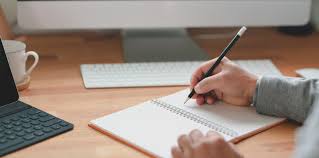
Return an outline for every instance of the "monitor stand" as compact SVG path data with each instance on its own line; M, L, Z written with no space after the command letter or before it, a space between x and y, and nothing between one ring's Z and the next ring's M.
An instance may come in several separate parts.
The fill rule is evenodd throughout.
M150 62L173 61L190 61L207 60L209 59L209 55L199 48L195 42L190 37L185 29L164 29L162 30L124 30L122 31L124 54L125 62Z

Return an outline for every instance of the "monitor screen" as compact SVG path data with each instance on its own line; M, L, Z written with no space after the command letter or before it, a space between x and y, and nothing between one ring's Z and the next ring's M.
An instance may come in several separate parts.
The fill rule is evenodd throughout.
M0 106L1 106L17 101L19 97L17 91L15 83L9 66L8 61L6 57L5 51L3 47L2 42L0 42L0 88Z
M308 22L310 17L312 0L18 0L17 13L19 26L26 29L39 30L64 30L109 29L153 29L176 28L192 28L248 26L281 26L302 25Z

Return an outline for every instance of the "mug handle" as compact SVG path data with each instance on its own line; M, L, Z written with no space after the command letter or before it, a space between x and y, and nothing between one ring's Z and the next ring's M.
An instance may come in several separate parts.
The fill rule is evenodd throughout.
M32 51L30 51L26 53L26 57L27 55L26 60L27 60L29 56L33 56L34 58L34 62L31 67L27 70L26 75L27 76L29 76L37 65L39 61L39 56L36 52Z

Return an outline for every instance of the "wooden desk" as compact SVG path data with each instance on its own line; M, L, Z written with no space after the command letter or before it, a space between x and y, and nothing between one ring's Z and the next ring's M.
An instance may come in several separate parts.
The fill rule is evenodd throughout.
M113 35L99 35L95 33L83 33L79 34L71 33L73 34L45 35L30 35L27 41L29 48L38 52L41 57L39 66L32 75L32 81L30 89L20 93L22 100L50 113L74 123L75 127L73 131L67 133L32 146L14 153L7 156L9 158L33 157L34 158L67 158L71 157L84 158L92 157L101 158L125 158L146 157L146 156L106 136L99 133L87 126L88 122L93 119L115 112L149 99L170 94L187 87L128 88L87 90L83 86L79 65L83 63L110 63L123 62L121 44L121 40L119 34ZM271 58L276 65L281 69L284 74L291 76L295 76L294 70L303 67L319 67L319 35L318 33L308 37L294 37L283 35L272 29L250 29L230 55L230 59L242 59ZM294 149L294 132L298 125L290 122L287 122L244 141L237 145L240 151L248 158L289 157ZM197 40L199 44L213 56L215 56L224 48L228 41L224 39L216 40ZM192 34L196 35L200 33L213 33L216 31L207 29L208 30L192 30Z

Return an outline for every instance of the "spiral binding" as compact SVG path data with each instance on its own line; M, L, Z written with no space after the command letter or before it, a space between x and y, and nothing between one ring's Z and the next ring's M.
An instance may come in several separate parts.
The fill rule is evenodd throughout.
M174 106L158 100L151 100L151 102L159 106L160 107L165 109L176 114L188 119L205 126L217 132L222 133L231 137L235 137L239 135L238 134L237 132L233 130L222 126L197 115L191 113L175 106Z

